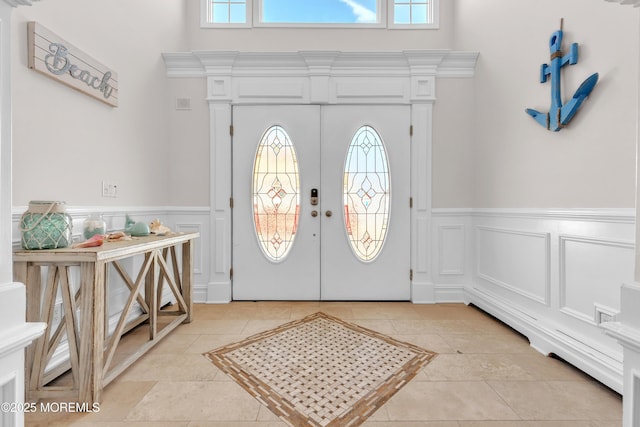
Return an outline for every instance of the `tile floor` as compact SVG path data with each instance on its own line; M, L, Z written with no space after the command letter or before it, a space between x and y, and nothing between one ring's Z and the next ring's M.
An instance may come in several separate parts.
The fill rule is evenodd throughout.
M203 357L202 353L292 320L320 311L437 352L438 356L370 418L363 427L621 427L622 397L561 360L541 355L531 348L525 338L476 308L458 304L414 305L409 303L265 302L235 302L227 305L195 305L195 321L178 328L107 387L99 413L35 413L26 415L25 426L130 427L156 426L163 427L277 427L285 425L239 386Z

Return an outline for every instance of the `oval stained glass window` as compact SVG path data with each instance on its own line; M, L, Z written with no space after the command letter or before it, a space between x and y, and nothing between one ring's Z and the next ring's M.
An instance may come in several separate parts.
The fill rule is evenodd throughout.
M347 234L353 252L361 260L367 262L374 260L381 251L387 234L390 208L390 181L388 157L382 139L373 127L366 125L359 128L353 137L349 146L345 162L343 177L344 222Z
M252 188L254 223L257 240L263 252L268 259L275 262L282 261L291 248L296 234L300 207L300 197L299 174L297 159L294 147L286 131L281 126L273 125L265 131L258 145L253 170L253 183Z

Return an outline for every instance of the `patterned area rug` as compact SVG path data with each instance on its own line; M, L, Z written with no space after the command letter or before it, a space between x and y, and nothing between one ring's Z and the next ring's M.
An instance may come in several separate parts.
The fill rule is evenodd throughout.
M281 419L293 427L318 426L327 427L360 425L402 387L408 383L436 354L411 344L398 341L370 330L322 313L316 313L300 320L294 321L235 343L207 352L205 356Z

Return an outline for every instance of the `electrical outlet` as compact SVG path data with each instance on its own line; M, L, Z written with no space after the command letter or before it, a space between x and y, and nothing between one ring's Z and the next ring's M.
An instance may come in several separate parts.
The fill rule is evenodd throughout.
M117 184L107 181L102 181L102 197L107 197L116 198L117 196Z

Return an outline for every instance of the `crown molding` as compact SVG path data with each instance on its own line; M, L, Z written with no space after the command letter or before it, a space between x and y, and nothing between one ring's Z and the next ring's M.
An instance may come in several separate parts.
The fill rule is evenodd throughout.
M346 52L338 51L257 52L219 51L201 51L170 53L162 53L168 77L200 77L220 75L262 74L313 75L324 74L341 75L356 75L366 69L368 74L387 75L412 74L431 75L439 77L473 77L479 52L454 51L446 49L430 49L428 50L382 51L375 52L369 51Z

